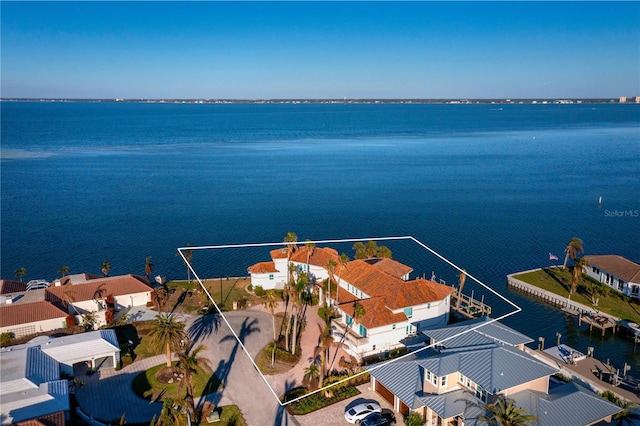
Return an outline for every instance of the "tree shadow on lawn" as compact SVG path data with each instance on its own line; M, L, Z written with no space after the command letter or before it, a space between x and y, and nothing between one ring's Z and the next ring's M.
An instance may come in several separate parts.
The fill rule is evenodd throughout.
M547 269L543 269L543 270L546 274L560 285L567 291L570 291L570 284L564 282L561 277L560 277L549 268L545 268Z

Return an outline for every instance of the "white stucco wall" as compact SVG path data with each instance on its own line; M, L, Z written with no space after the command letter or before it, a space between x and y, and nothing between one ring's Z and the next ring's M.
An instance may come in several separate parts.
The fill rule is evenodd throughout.
M54 330L61 328L66 328L66 319L64 318L52 319L4 327L0 327L0 332L2 333L6 332L13 333L15 337L19 337L29 335L36 333Z

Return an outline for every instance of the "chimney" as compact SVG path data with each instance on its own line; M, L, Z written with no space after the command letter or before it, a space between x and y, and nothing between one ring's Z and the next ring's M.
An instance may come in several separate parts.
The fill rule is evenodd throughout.
M59 279L56 279L54 282L54 286L57 287L61 286L61 283Z

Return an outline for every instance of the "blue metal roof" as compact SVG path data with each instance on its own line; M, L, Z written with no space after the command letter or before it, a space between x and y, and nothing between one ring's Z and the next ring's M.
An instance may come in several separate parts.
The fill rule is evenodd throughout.
M458 323L448 327L432 330L423 330L424 334L437 342L442 342L443 347L448 348L454 348L480 346L493 342L514 346L530 343L535 341L527 336L488 317L483 317Z

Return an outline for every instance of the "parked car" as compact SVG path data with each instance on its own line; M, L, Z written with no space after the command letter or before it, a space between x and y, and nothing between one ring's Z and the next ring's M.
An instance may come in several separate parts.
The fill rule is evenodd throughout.
M395 425L396 423L395 415L390 411L384 411L379 413L375 412L370 414L360 421L360 426L388 426Z
M358 423L370 414L375 412L380 413L382 410L381 406L376 402L368 402L359 404L345 411L345 420L352 424Z

